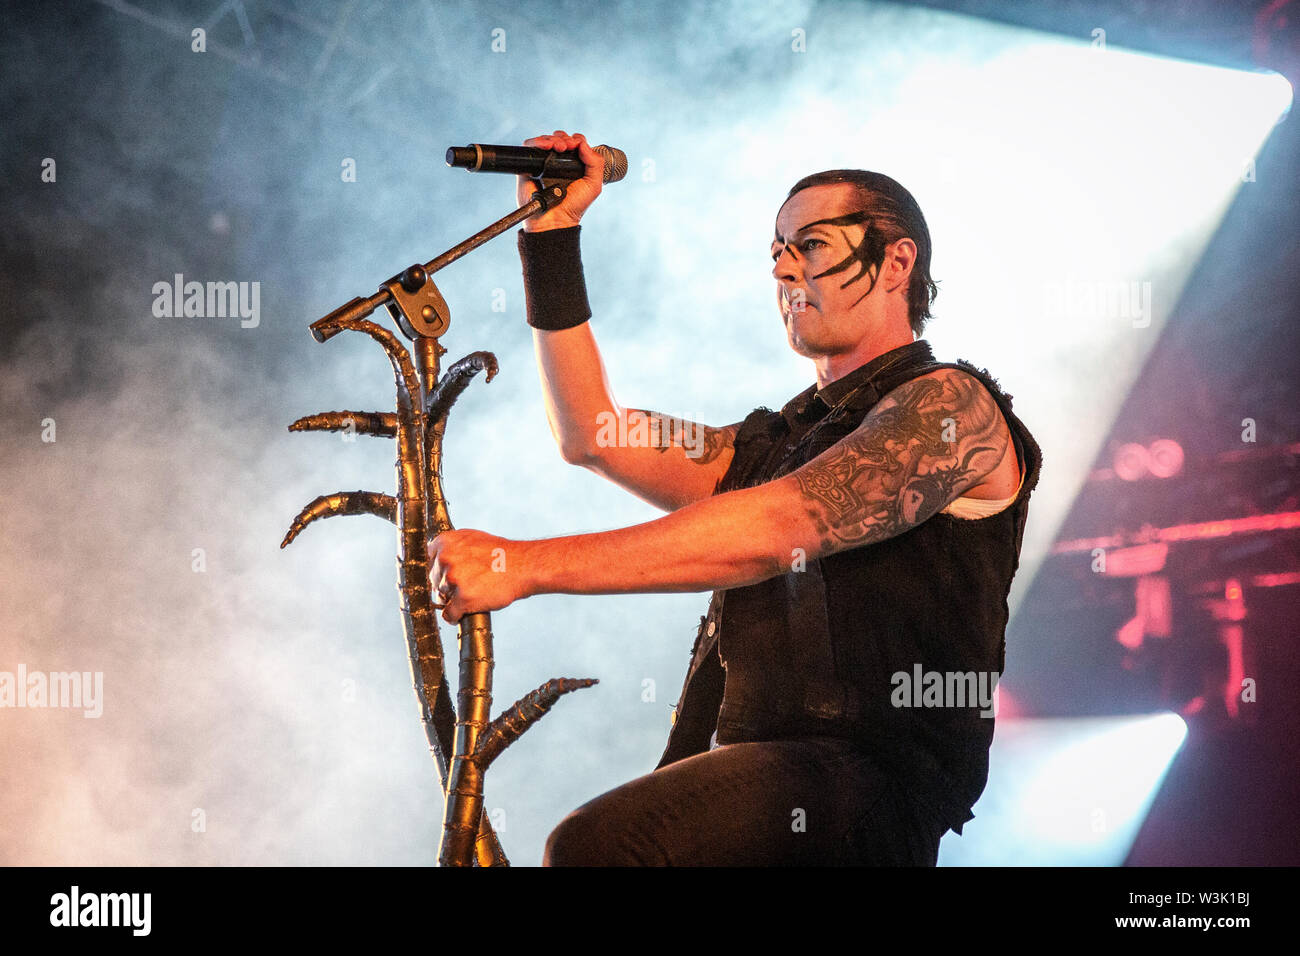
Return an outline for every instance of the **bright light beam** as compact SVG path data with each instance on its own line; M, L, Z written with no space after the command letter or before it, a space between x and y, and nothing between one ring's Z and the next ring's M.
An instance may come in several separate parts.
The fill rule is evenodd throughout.
M940 846L939 865L1114 866L1122 863L1188 730L1178 714L1163 713L1149 716L1007 721L999 724L992 750L989 783L961 837L949 832Z

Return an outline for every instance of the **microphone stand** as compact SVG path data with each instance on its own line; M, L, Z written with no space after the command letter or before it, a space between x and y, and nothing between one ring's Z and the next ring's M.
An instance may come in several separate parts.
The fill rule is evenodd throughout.
M366 333L384 348L394 371L397 393L396 413L329 411L300 418L288 427L292 431L348 431L397 439L396 497L374 492L339 492L318 497L298 514L281 544L283 549L312 521L338 515L375 514L397 525L399 602L414 685L427 740L436 760L445 801L439 866L509 866L508 862L483 808L483 777L491 761L548 711L561 695L598 682L591 678L551 679L490 721L493 649L490 613L467 614L459 621L459 664L458 709L451 704L431 584L427 545L434 536L453 528L442 486L442 444L448 412L475 374L485 370L489 383L498 371L494 354L476 350L455 363L439 378L439 360L447 350L437 341L450 327L450 309L430 276L520 222L559 204L566 194L566 181L538 178L538 190L527 203L428 262L413 265L383 283L373 296L355 298L309 326L315 340L322 343L346 330ZM365 318L385 305L401 333L413 343L409 352L391 331Z

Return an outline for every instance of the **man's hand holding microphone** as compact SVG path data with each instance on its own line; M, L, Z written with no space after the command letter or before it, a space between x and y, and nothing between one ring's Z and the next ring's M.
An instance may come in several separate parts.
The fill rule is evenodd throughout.
M584 177L569 182L566 195L560 204L540 215L524 221L525 232L538 232L578 225L582 216L602 191L605 166L604 158L593 150L582 133L569 134L557 129L553 134L527 139L522 145L565 153L576 149L585 169ZM520 205L529 201L537 189L535 181L521 174L517 179L517 200Z

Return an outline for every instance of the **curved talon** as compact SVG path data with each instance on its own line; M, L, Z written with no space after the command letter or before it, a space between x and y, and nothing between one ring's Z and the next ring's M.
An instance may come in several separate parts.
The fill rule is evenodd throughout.
M397 417L394 413L362 412L343 410L318 413L300 418L287 427L291 431L341 431L346 429L350 420L355 433L384 437L397 437Z
M470 353L450 366L430 394L426 416L426 421L431 424L446 417L451 408L477 372L486 370L485 382L490 382L496 375L499 369L497 359L492 352L480 350Z
M397 503L393 496L380 493L359 490L354 492L338 492L317 497L296 516L280 546L281 550L290 543L313 521L330 517L361 514L372 514L394 523L397 519L396 511Z
M481 771L485 770L499 754L546 714L557 700L564 694L599 683L597 678L557 678L549 681L526 695L492 721L486 730L480 735L475 755Z

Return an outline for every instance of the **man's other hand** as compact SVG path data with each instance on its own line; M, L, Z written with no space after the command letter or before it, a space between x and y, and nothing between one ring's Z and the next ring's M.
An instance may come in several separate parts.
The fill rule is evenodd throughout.
M527 542L513 541L475 530L446 530L429 543L430 581L435 607L441 608L444 621L456 625L465 614L499 610L527 595L524 552Z

